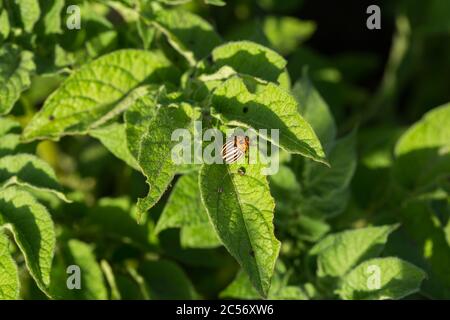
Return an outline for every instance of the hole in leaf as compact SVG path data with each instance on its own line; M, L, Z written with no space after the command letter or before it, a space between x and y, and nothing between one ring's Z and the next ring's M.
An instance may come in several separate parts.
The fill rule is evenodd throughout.
M247 113L248 111L248 107L244 107L243 109L243 113Z

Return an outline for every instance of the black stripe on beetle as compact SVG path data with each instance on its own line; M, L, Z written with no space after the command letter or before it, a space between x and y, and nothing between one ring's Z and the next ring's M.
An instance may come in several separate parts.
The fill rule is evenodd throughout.
M244 156L249 146L249 138L245 136L234 136L225 143L222 148L222 158L224 159L225 163L230 164L235 162L239 160L243 156Z

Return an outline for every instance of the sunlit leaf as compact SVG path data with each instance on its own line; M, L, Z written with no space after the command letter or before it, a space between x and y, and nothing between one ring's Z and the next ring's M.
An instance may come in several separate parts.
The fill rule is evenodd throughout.
M139 86L145 83L156 83L175 80L177 73L166 58L158 53L140 50L124 49L105 55L94 61L85 65L68 78L64 82L46 101L43 107L33 118L24 131L23 135L26 140L41 138L51 138L56 139L63 135L72 134L78 134L99 126L112 119L131 106L136 99L148 93L147 87Z
M47 163L33 155L29 154L20 154L16 155L11 155L0 158L0 189L12 185L18 185L46 192L50 192L54 194L64 201L69 201L65 196L53 170Z
M297 153L312 159L323 163L327 163L324 152L319 140L311 127L298 112L298 107L294 98L288 93L279 87L272 83L264 84L257 84L251 83L249 86L245 81L238 77L233 77L225 82L214 91L212 102L215 112L220 119L227 124L254 128L257 133L288 151L292 153ZM275 141L268 136L268 129L274 129L279 130L279 141ZM260 129L266 129L266 134L262 131L257 131ZM251 87L255 84L255 88Z
M54 226L49 213L44 206L40 204L28 193L20 190L14 187L5 188L0 190L0 225L10 229L18 246L24 255L27 268L41 290L46 292L50 282L50 274L55 245L55 235Z
M275 238L273 222L274 201L270 194L269 187L266 177L261 172L263 167L259 165L241 165L236 163L228 166L220 164L204 165L201 170L200 177L201 194L209 216L220 239L229 252L235 257L249 277L251 282L261 296L267 296L273 271L280 247L280 242ZM244 168L246 174L242 175L237 172L240 167Z
M0 115L10 112L14 105L20 97L21 93L29 87L31 82L30 77L31 73L35 71L35 65L33 61L33 54L28 51L23 51L13 45L3 45L0 49Z
M10 253L9 244L10 246L8 239L0 228L0 300L15 300L19 298L19 290L20 286L19 279L18 270L17 266Z
M212 52L212 57L218 69L219 68L226 65L232 68L239 73L249 75L268 81L274 82L279 84L285 88L289 88L290 84L289 76L285 68L287 63L285 59L273 50L256 43L248 41L237 41L235 42L229 42L216 48Z
M175 9L171 10L158 10L153 18L156 27L165 34L170 44L186 58L188 62L192 65L209 54L213 48L220 44L221 40L210 24L200 17L188 11Z

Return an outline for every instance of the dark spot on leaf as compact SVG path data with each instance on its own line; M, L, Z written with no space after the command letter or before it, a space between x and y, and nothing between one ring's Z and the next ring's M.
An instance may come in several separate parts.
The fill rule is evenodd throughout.
M51 121L53 121L55 119L53 115L50 115L48 119Z
M248 107L244 107L243 110L244 113L247 113L248 111Z
M251 249L249 253L250 255L250 256L254 257L255 255L254 251L252 250Z

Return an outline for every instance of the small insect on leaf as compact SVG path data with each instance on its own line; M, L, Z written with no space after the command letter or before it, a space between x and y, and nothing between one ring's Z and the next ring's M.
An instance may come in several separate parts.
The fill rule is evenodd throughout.
M249 138L246 136L234 136L225 143L222 148L222 158L224 159L225 163L230 164L235 162L239 160L243 156L244 156L247 151L249 147Z

